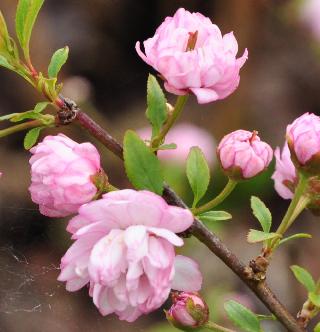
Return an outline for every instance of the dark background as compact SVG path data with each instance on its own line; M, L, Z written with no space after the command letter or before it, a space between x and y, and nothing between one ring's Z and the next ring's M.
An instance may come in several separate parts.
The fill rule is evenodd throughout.
M201 106L192 97L186 108L182 118L205 128L219 141L222 136L235 129L258 130L261 137L275 147L283 144L286 124L305 112L319 113L320 59L318 48L320 42L314 39L308 29L299 20L297 4L289 1L237 0L154 0L150 1L106 0L77 1L47 0L41 12L32 37L32 58L37 70L45 71L52 53L65 45L70 46L70 57L61 74L60 80L65 83L64 93L78 102L83 108L120 140L127 128L136 129L148 125L144 117L146 81L150 69L137 55L134 48L136 40L142 41L153 35L156 28L166 16L172 16L179 7L203 13L221 28L223 34L233 30L239 43L239 55L247 47L249 51L249 59L241 71L241 84L237 91L225 100ZM63 284L57 281L60 259L70 244L65 228L67 220L48 219L40 214L27 193L30 180L28 161L30 155L22 147L23 133L0 140L0 169L4 174L0 182L0 331L49 331L146 331L151 332L172 330L165 321L161 310L140 319L133 324L118 321L114 316L102 317L92 303L86 289L73 293L66 292ZM308 269L315 278L319 278L319 220L309 212L303 212L290 232L308 232L314 235L312 240L297 240L285 246L277 252L272 262L268 277L271 286L292 312L296 313L306 298L306 292L294 279L289 269L291 264L298 264ZM253 194L261 197L272 210L275 229L289 204L274 193L271 177L273 165L268 172L247 183L241 183L223 207L234 215L233 221L211 226L245 262L259 254L259 247L246 244L247 229L259 227L250 212L249 198ZM194 239L186 240L185 253L199 260L205 278L203 294L210 305L212 316L228 326L223 308L223 301L233 298L250 307L257 313L267 313L246 287L214 256ZM1 68L0 73L0 114L21 112L32 108L41 98L24 80ZM99 144L96 144L103 155L104 166L113 184L121 188L128 187L121 163ZM13 35L16 0L1 0L0 7ZM80 142L92 139L75 127L53 129L50 133L61 131ZM225 179L216 165L210 190L211 195L222 189ZM190 199L190 192L182 175L183 185L172 183L186 200ZM268 331L282 331L280 325L265 325ZM173 103L174 97L169 95L169 100Z

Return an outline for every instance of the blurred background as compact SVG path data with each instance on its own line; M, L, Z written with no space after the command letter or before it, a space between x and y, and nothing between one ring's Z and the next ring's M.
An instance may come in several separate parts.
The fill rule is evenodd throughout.
M53 51L66 45L70 46L70 57L61 74L65 95L77 101L81 107L117 138L121 140L126 129L145 128L148 124L144 116L146 81L150 68L137 56L134 46L137 40L142 41L152 36L156 28L166 16L172 16L179 7L204 14L220 27L223 33L233 31L239 43L239 55L248 47L249 59L242 70L240 88L225 100L201 106L191 97L180 122L195 124L208 132L212 147L226 134L239 128L259 131L260 136L274 148L283 145L286 125L298 116L308 111L319 114L320 106L320 1L252 0L139 0L93 0L89 1L69 0L47 0L41 12L32 37L32 58L37 70L45 71ZM47 331L76 332L124 331L167 332L174 331L165 320L162 309L131 324L119 321L113 316L102 317L96 309L85 288L75 293L68 293L63 284L57 281L60 259L71 243L65 231L67 220L45 218L31 201L28 191L30 180L28 159L31 155L22 148L23 133L0 140L0 169L4 174L0 182L0 331ZM269 171L248 182L239 184L226 203L218 207L230 211L234 220L210 226L245 263L259 254L260 246L246 244L246 235L249 228L257 228L258 224L251 213L249 200L251 195L259 196L272 209L275 229L289 204L275 193L270 177L273 171L273 164ZM307 294L294 278L288 266L298 264L308 269L317 279L320 275L320 263L317 255L320 249L320 230L318 218L307 211L301 215L290 232L307 232L313 234L313 239L303 239L290 242L277 252L272 262L268 276L271 287L293 314L300 309ZM211 309L211 316L225 326L232 326L226 317L222 304L229 299L237 300L257 313L267 314L266 309L230 270L195 239L187 239L184 253L198 260L204 276L203 294ZM42 99L26 82L12 73L0 67L0 114L27 111ZM54 129L50 133L61 131L80 142L90 140L96 144L103 156L104 167L114 185L121 188L128 187L121 163L100 145L74 126ZM190 191L184 173L184 160L178 159L171 163L165 162L167 181L190 203ZM218 193L226 181L215 160L215 153L208 156L212 171L212 180L208 197ZM1 0L0 8L13 35L16 0ZM264 325L267 331L277 332L283 331L280 325L272 322ZM305 9L309 2L317 2L318 13ZM174 103L174 96L167 96ZM198 144L196 137L192 145Z

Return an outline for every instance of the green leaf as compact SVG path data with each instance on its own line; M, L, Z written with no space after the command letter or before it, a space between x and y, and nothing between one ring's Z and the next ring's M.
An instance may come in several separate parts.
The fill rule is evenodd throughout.
M154 154L145 144L134 131L128 130L125 135L124 140L124 162L127 175L132 184L138 189L146 189L161 195L163 190L163 181L164 181L160 162Z
M259 320L254 313L239 303L235 302L237 301L230 300L225 303L224 306L228 316L233 323L242 330L248 332L262 332Z
M18 113L16 114L11 117L10 121L13 122L18 122L22 121L26 119L38 119L42 117L42 115L33 111L26 111L28 112Z
M280 245L281 245L291 240L297 239L300 238L312 238L312 235L305 233L299 233L292 235L281 240L279 244Z
M36 104L33 110L36 113L40 113L50 104L52 103L49 102L40 102Z
M232 215L229 213L225 211L207 211L209 212L205 212L197 216L201 221L206 222L223 221L232 219Z
M303 268L297 265L293 265L290 267L296 278L309 292L314 292L316 287L315 282L313 278L309 272Z
M5 20L2 14L1 9L0 12L0 53L10 53L12 52L12 48L10 38Z
M308 295L309 300L318 308L320 308L320 294L317 294L313 292L310 292Z
M39 12L45 0L19 0L17 9L16 14L16 33L22 49L24 53L26 60L30 60L29 51L29 44L33 27Z
M27 133L24 139L24 148L27 150L31 149L36 143L40 133L41 129L43 129L43 127L36 127L38 128L34 128L27 132Z
M0 55L0 66L2 66L6 68L11 70L15 70L15 68L8 62L7 58L3 57L5 56Z
M271 228L272 221L272 217L270 212L268 208L265 205L258 197L252 196L251 199L251 206L254 216L257 218L261 225L263 230L265 233L269 233Z
M277 238L281 237L282 236L276 233L268 233L261 231L253 229L250 229L250 230L247 236L247 241L250 243L257 243L265 241L270 239Z
M320 332L320 322L315 326L314 331L315 332Z
M152 138L158 135L160 131L162 126L165 122L167 118L167 112L166 99L164 94L159 84L156 79L153 75L149 74L147 85L147 108L146 115L148 119L152 125Z
M199 147L191 147L187 160L186 172L188 180L193 192L194 196L193 206L194 208L202 197L203 197L207 190L209 184L210 178L210 171L207 162L203 153Z
M56 78L62 67L66 62L68 58L69 50L69 49L66 45L66 47L60 49L55 52L52 57L48 68L48 72L49 78Z

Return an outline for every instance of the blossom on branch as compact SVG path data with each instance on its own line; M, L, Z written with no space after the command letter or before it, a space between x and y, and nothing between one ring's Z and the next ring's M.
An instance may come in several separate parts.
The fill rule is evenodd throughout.
M266 169L272 160L273 154L272 148L266 143L260 140L260 138L255 131L253 132L242 130L237 130L225 136L218 145L217 152L222 167L229 177L236 180L252 178Z
M201 149L204 154L209 165L213 165L216 158L215 154L215 150L216 146L214 137L210 133L204 129L193 124L189 123L180 123L173 127L166 136L164 144L169 144L173 143L177 145L176 149L159 150L157 154L160 159L169 163L183 164L184 165L187 159L191 147L197 146ZM148 139L151 135L151 127L139 129L138 132L139 136L144 139Z
M158 71L165 82L165 87L167 91L177 95L184 95L188 93L192 93L196 95L198 102L202 104L225 98L231 94L238 87L240 79L239 73L240 69L244 64L248 56L247 49L240 58L236 58L238 51L238 44L232 32L222 36L220 29L212 23L210 19L199 13L191 13L183 8L179 8L173 17L167 17L163 23L157 29L154 36L143 42L145 53L143 53L140 47L140 42L136 42L136 49L140 57L148 64Z
M297 182L297 176L295 167L291 159L291 153L286 142L281 153L279 146L276 148L275 153L276 164L275 165L275 171L272 176L275 184L275 189L280 196L285 199L292 199L294 190Z
M175 234L182 232L189 228L193 222L193 215L189 210L168 205L163 198L149 191L137 191L128 189L107 193L102 198L84 205L79 209L79 214L70 221L67 228L75 241L61 260L61 273L58 279L66 282L67 291L76 291L88 284L90 285L89 293L102 315L117 314L121 320L132 322L141 315L156 310L167 300L171 289L183 291L197 291L201 288L202 278L197 264L189 258L175 255L174 246L183 246L183 240Z
M320 166L320 117L312 113L305 113L294 121L293 123L287 126L287 131L286 133L288 145L291 152L291 158L296 166L300 168L304 169L304 171L316 174L319 174Z
M40 143L30 150L33 155L30 160L31 168L31 184L29 188L33 202L38 203L41 214L51 217L64 217L76 213L81 205L91 201L94 197L98 190L94 183L94 176L101 172L100 160L100 156L96 148L90 143L85 143L79 144L62 134L55 136L48 136Z

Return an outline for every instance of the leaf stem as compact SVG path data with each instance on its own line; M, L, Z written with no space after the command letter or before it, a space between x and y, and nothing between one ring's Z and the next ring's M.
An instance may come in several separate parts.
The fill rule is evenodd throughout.
M45 125L44 124L42 120L32 120L34 121L29 121L24 123L13 126L10 127L2 130L0 130L0 138L3 137L7 136L20 131L41 126Z
M230 177L226 185L219 195L207 203L197 208L195 208L191 209L194 215L198 215L202 213L212 209L218 205L226 199L234 189L237 184L237 181L233 180Z
M276 232L281 235L285 235L284 234L292 224L294 221L307 205L309 202L309 198L306 196L304 196L306 188L308 184L308 177L301 173L299 175L299 181L295 191L294 196L289 206L287 211L280 224ZM274 242L270 245L273 247L275 243Z
M213 322L210 321L206 323L205 327L210 330L216 332L235 332L235 331L224 327L217 324Z
M188 95L183 95L178 97L173 111L171 115L169 117L158 136L155 137L151 143L151 147L153 148L157 148L162 143L165 138L165 137L169 131L175 123L181 114L184 107L188 99L189 95L187 94Z

